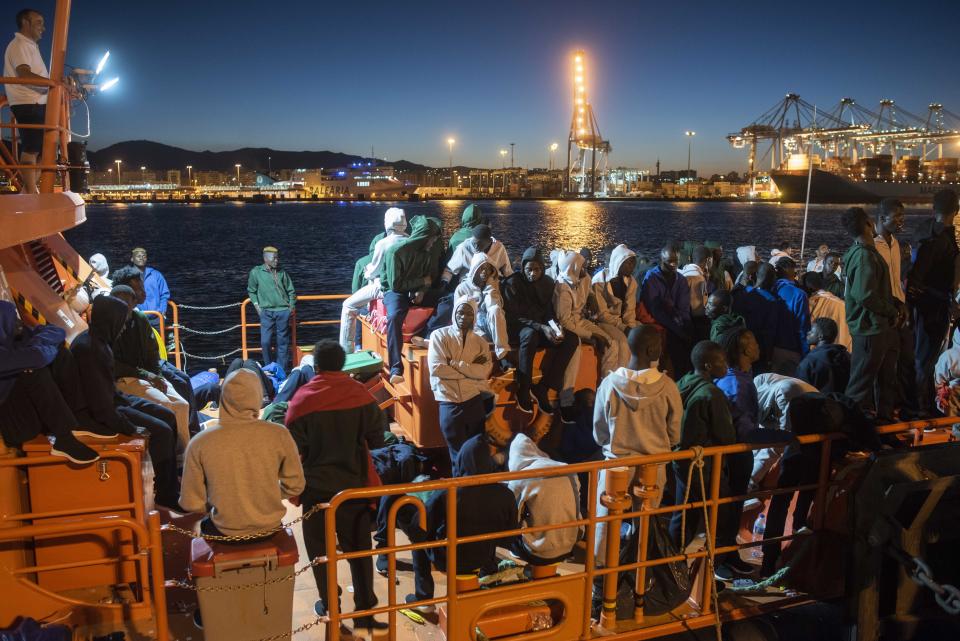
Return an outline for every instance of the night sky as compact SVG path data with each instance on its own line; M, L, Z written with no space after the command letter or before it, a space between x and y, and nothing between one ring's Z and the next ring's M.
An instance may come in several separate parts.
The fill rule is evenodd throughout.
M571 109L571 53L579 47L587 51L587 86L603 134L613 142L612 164L652 169L658 156L664 169L686 167L685 129L696 129L693 165L703 173L745 168L746 152L731 150L724 136L747 124L790 91L830 109L845 95L874 110L880 98L892 98L916 114L934 100L960 113L960 86L955 77L960 54L960 2L603 2L459 2L195 1L136 2L74 1L67 62L91 67L106 48L112 56L104 77L122 77L112 92L93 99L93 150L128 139L149 139L197 150L261 146L294 150L329 150L383 157L446 166L448 136L455 136L454 163L476 166L500 166L498 150L516 142L517 165L546 167L549 143L559 142L557 161L562 165ZM46 14L49 29L40 46L47 59L54 2L31 3ZM74 127L84 128L82 108Z

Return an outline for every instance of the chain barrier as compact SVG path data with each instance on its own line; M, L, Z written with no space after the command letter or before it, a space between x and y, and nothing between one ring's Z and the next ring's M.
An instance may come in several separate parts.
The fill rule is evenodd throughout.
M243 326L241 324L237 324L225 329L209 331L194 329L181 324L170 325L185 332L198 335L209 336L224 334L235 330Z
M222 305L212 306L196 306L179 303L176 304L180 309L197 310L217 310L228 309L241 306L243 302L239 302Z
M960 615L960 589L952 585L939 583L933 578L933 574L928 564L922 558L909 556L906 552L892 546L888 546L887 550L894 558L902 564L909 574L912 581L921 586L930 589L934 594L937 604L947 613L953 615Z
M273 528L253 533L241 535L210 535L202 533L198 534L191 530L188 530L172 524L166 524L163 529L194 538L202 538L209 541L237 542L249 542L267 538L286 528L291 527L303 521L308 519L326 507L327 503L317 503L298 517L287 523L283 523Z
M297 577L323 562L325 562L325 557L315 557L308 564L289 575L269 579L259 583L232 585L202 587L198 586L192 581L179 579L170 579L166 581L167 587L176 587L197 592L229 592L259 588L290 581L295 581ZM194 578L190 575L190 579Z
M242 352L242 348L237 348L227 353L219 355L197 355L181 350L181 354L187 357L199 360L207 360L211 361L222 360L238 353Z

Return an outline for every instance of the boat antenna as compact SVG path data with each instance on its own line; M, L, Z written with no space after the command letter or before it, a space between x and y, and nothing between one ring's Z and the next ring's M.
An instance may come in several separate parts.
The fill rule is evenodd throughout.
M812 155L815 136L811 135L807 154L808 158L808 179L804 212L803 227L799 260L799 264L803 266L803 258L805 246L810 199L813 166ZM816 129L817 108L815 104L813 107L813 119L812 128Z

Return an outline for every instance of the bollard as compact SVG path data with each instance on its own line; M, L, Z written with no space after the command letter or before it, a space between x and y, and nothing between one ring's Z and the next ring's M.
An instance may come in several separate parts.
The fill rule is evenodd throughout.
M639 482L633 489L633 493L641 502L641 510L648 510L656 507L655 503L660 489L657 483L660 464L648 464L640 467ZM636 598L634 614L634 621L641 624L644 619L644 608L645 582L646 567L642 566L637 569L635 589ZM639 518L639 529L638 562L643 562L647 560L650 514L641 514Z
M632 502L627 492L630 479L630 468L624 467L608 468L605 475L604 492L600 499L601 504L606 507L610 515L620 515L631 506ZM604 576L603 589L603 603L600 620L600 626L611 631L615 628L617 619L617 610L618 572L613 572ZM606 521L606 536L605 567L614 568L619 566L620 531L621 519Z

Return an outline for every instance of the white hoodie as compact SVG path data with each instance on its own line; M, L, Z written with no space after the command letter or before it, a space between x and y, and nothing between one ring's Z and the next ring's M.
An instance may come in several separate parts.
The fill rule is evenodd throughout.
M627 287L624 301L614 295L610 281L616 278L623 263L628 259L637 255L625 245L621 244L613 249L610 260L610 265L596 273L592 280L592 284L599 311L597 320L602 323L607 323L625 331L640 324L636 316L637 281L630 274L623 279Z
M454 275L459 276L470 269L472 258L478 251L476 238L469 238L456 247L445 269ZM489 261L500 274L503 279L509 276L514 272L504 244L493 237L491 245L485 253Z
M585 259L577 252L572 251L556 250L556 266L555 287L553 299L555 316L562 328L573 333L582 338L590 339L594 333L606 335L599 327L584 317L584 308L586 304L586 298L584 294L590 292L581 288L581 282L586 279L580 276Z
M775 419L780 430L791 430L788 410L790 401L795 398L807 393L817 393L818 389L802 380L782 375L769 373L759 375L754 378L754 384L757 389L760 423L767 423Z
M365 268L364 275L368 281L373 281L379 278L387 250L393 245L407 237L407 223L404 210L392 207L386 211L384 217L385 237L377 242L370 261Z
M707 280L703 271L700 266L694 263L690 263L683 267L681 274L686 278L689 287L691 300L690 307L691 316L697 317L701 317L705 316L705 305L708 297L707 290Z
M507 485L513 491L518 503L518 510L522 527L537 527L580 519L579 500L579 483L576 474L569 475L508 481ZM583 528L575 526L566 528L522 534L523 541L527 549L541 559L552 559L571 553ZM514 439L509 448L508 471L516 471L562 467L567 465L551 459L525 434L520 433Z
M622 366L604 378L597 390L594 411L594 437L607 459L644 454L656 454L668 452L679 442L683 409L681 397L676 383L657 369L632 370Z
M755 246L742 246L737 248L736 253L741 266L747 265L745 264L751 261L758 262L758 258Z
M473 283L477 272L485 263L493 267L485 253L477 253L472 256L470 268L466 276L462 278L455 291L454 296L455 300L462 297L471 298L481 309L480 313L486 315L485 323L487 332L477 328L475 331L482 336L487 336L494 344L497 358L503 358L510 350L506 320L503 309L503 303L499 285L499 279L495 277L490 279L482 289Z
M934 381L936 386L945 385L954 385L960 377L960 326L954 331L952 345L953 346L941 353L936 364L934 372Z
M469 400L482 393L490 391L488 380L491 374L493 357L487 342L472 330L463 333L455 324L432 331L430 337L428 351L428 364L431 388L437 401L459 403ZM469 298L463 297L455 300L453 314L463 305L471 305L476 316L477 303ZM486 363L476 364L473 360L480 355L486 356Z

